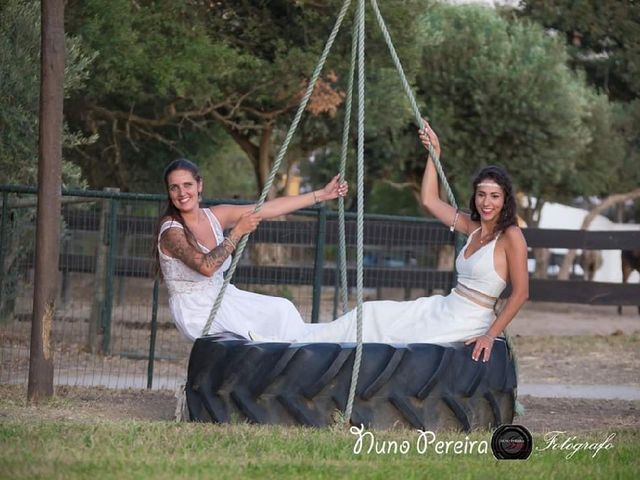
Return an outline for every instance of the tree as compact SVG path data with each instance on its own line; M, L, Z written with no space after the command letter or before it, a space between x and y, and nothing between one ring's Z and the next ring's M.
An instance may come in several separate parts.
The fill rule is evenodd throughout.
M607 94L612 100L626 102L637 98L640 93L640 5L637 1L621 0L521 0L518 15L534 20L548 29L561 34L566 42L573 67L586 72L589 83L596 86Z
M40 2L33 0L9 0L0 4L0 62L2 66L0 73L0 183L36 184L37 175L38 143L38 109L40 82ZM85 52L77 38L66 36L67 60L65 70L65 91L70 92L82 87L88 76L88 70L92 57ZM63 184L68 187L84 186L78 167L68 161L63 161ZM65 129L63 144L66 149L76 145L89 143L91 139Z
M621 161L615 166L616 170L615 178L616 178L617 187L614 191L628 191L640 184L640 153L640 106L640 98L632 101L624 103L620 102L614 104L614 129L621 136L623 152L621 156Z
M422 37L423 50L421 70L417 78L418 94L423 102L444 147L442 159L446 173L460 199L469 197L469 175L483 165L495 163L504 165L511 174L518 189L533 200L524 212L528 223L536 224L536 216L545 201L569 197L578 193L586 195L603 191L602 183L608 181L608 166L616 163L615 152L602 148L595 152L602 135L608 136L611 126L607 100L587 87L582 78L567 67L567 54L561 42L545 34L539 26L526 22L504 20L492 9L473 6L454 7L442 5L424 17ZM415 144L412 156L405 159L404 174L418 190L424 166L424 150Z
M407 205L407 197L414 197L414 193L411 189L406 190L401 168L408 153L413 151L417 142L416 129L412 122L414 117L401 86L400 79L394 67L390 65L390 58L386 49L371 55L373 65L369 65L366 71L364 152L365 170L364 186L365 210L374 213L418 214L420 209L416 203L412 208ZM332 133L328 133L326 143L314 152L314 163L302 162L301 167L302 174L316 184L338 171L340 158L342 119L331 124ZM347 170L347 178L355 188L356 158L356 127L354 118L352 122L349 143ZM414 78L417 62L413 60L413 52L406 51L402 60L410 69L406 70L408 78ZM355 210L357 199L351 194L349 210Z
M197 155L202 141L193 141L196 134L214 141L220 128L233 139L251 161L258 189L262 187L280 142L329 33L342 1L312 2L281 0L270 2L177 2L169 1L143 2L88 0L69 2L68 28L99 53L95 63L94 80L86 91L74 97L69 106L77 126L88 132L101 134L95 145L78 150L77 159L94 185L107 181L126 189L148 185L149 172L158 172L167 157L179 154ZM344 76L347 58L350 51L349 22L345 22L310 108L312 118L300 126L303 132L313 131L313 135L300 137L292 147L293 154L300 158L327 142L334 129L317 127L336 121L332 118L342 101ZM412 0L385 7L388 24L396 30L398 44L412 47L412 12L424 0ZM371 50L380 47L380 36L371 38ZM190 142L185 141L185 132L191 132ZM368 18L369 25L374 28L372 18Z
M584 72L587 82L606 95L613 103L612 127L598 138L602 148L611 148L611 154L618 157L608 167L613 173L609 183L609 190L599 193L603 196L613 191L620 192L630 190L640 183L640 171L637 167L639 161L640 135L639 123L640 117L640 3L626 0L556 0L550 1L522 0L517 15L539 22L552 35L559 34L565 41L570 57L570 64L576 71Z
M64 25L64 0L43 0L41 12L41 56L39 116L38 120L39 130L38 196L34 282L33 308L31 330L28 393L28 401L35 402L53 396L53 374L52 339L53 324L56 308L59 245L58 234L61 192L63 111L65 50Z
M33 185L37 184L38 162L38 121L40 90L40 49L41 25L40 2L33 0L8 0L0 4L0 82L0 184L24 184ZM35 198L31 197L21 203L22 208L10 209L7 221L7 228L0 279L0 317L4 318L11 315L15 306L16 293L20 287L20 264L25 257L34 251L34 239L32 227L35 216ZM66 56L64 86L67 93L81 88L88 77L88 70L92 57L83 48L78 39L67 35L65 39ZM81 187L86 185L77 166L63 157L62 166L62 184L66 187ZM92 139L65 128L63 135L63 148L67 149L76 145L90 143ZM11 205L20 201L11 199Z

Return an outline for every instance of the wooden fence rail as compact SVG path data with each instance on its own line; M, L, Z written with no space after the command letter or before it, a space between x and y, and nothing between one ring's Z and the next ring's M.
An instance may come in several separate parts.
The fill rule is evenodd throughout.
M575 280L566 281L531 279L530 284L530 300L589 304L594 305L640 305L640 284L621 284ZM393 249L408 255L429 246L453 245L453 237L444 226L434 223L373 220L365 223L364 236L365 248L376 249L393 244ZM632 249L640 247L640 231L602 231L556 230L530 228L522 230L531 248ZM452 272L407 265L396 267L364 266L364 287L379 287L445 289L452 286L454 279ZM252 265L241 262L234 278L236 283L312 285L314 281L314 265L287 266L269 265ZM317 240L317 219L307 220L265 221L252 237L252 242L315 247ZM152 242L155 231L155 220L147 217L118 216L117 226L118 236L142 235ZM150 257L129 257L115 258L114 272L115 276L148 277L154 270ZM94 272L95 258L88 255L67 254L60 257L60 269L65 272ZM66 217L67 228L71 230L97 231L99 227L98 217L87 212L76 212ZM326 224L325 246L336 246L337 240L337 220L329 219ZM337 279L335 266L324 264L321 279L322 286L334 286ZM346 226L347 245L355 245L355 224L349 221ZM350 281L355 277L355 270L349 267L348 274Z

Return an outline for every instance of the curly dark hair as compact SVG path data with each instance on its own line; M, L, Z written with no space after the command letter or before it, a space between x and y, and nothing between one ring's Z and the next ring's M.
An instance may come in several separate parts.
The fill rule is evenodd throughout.
M161 225L164 219L168 218L179 223L183 228L188 243L195 248L197 248L197 240L186 224L179 209L177 209L171 200L168 188L168 176L173 172L177 170L184 170L190 172L198 183L202 180L198 166L193 162L184 158L180 158L174 160L167 165L164 171L163 176L165 188L167 192L167 205L164 211L160 216L156 226L155 235L156 243L158 237ZM161 276L161 270L159 264L159 253L157 244L154 244L155 268L154 268L156 276Z
M516 201L511 180L506 171L501 167L493 165L489 165L481 169L473 180L473 192L469 204L471 221L480 221L480 215L475 204L475 197L478 184L485 180L489 179L494 181L502 188L504 195L504 204L497 222L494 228L494 234L500 233L504 232L507 228L513 225L517 225L516 208Z

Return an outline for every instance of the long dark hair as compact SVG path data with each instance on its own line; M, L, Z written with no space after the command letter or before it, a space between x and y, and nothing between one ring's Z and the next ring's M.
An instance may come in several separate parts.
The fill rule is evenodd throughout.
M506 171L501 167L493 165L489 165L481 169L473 180L473 193L470 199L469 206L471 212L470 217L472 221L480 222L480 216L475 203L475 198L478 184L485 180L489 179L494 181L502 188L504 195L504 204L493 232L495 234L504 232L507 228L513 225L517 225L516 208L516 201L511 180Z
M157 245L158 237L160 230L161 224L168 219L179 223L183 228L188 243L195 248L198 248L196 238L186 224L179 209L177 209L171 200L169 193L168 177L173 172L177 170L184 170L190 172L196 181L200 183L202 179L198 166L193 162L184 158L179 158L169 163L166 167L163 174L164 183L167 194L167 205L164 211L160 216L156 225L154 249L155 261L155 275L160 277L162 273L159 262L159 251Z

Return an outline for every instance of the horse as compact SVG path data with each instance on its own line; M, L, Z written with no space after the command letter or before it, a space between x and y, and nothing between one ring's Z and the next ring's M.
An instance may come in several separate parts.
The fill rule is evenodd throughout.
M640 249L633 250L622 250L621 253L622 275L622 282L626 283L629 277L634 270L640 272ZM621 315L622 313L622 307L620 304L618 307L618 314ZM638 306L638 311L640 315L640 306Z

